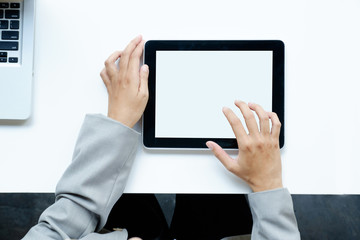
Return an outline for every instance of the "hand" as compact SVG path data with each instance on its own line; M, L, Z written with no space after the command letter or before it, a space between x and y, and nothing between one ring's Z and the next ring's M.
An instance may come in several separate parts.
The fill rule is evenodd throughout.
M235 101L235 105L239 108L244 118L250 134L247 134L240 120L230 108L223 108L223 112L229 122L236 137L239 148L238 156L234 159L229 156L219 145L214 142L210 141L206 143L216 156L229 171L246 181L254 192L269 190L283 187L282 184L281 161L279 143L279 139L281 124L276 114L272 112L265 112L261 106L256 104L247 104L241 101ZM260 131L256 122L255 117L251 110L255 111L259 119ZM272 123L272 128L270 129L269 117Z
M118 121L131 128L132 128L141 117L145 109L148 99L148 80L149 70L147 65L143 65L139 71L140 62L140 58L142 54L144 46L144 42L141 36L138 36L130 42L124 51L119 51L112 54L105 62L105 67L101 72L101 77L108 91L108 117ZM120 58L118 66L117 66L116 61Z

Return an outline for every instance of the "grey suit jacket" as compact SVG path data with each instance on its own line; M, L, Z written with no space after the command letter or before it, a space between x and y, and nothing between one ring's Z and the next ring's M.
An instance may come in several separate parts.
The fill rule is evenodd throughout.
M140 138L140 134L116 121L101 115L87 115L80 132L75 148L72 162L60 180L56 188L56 202L45 210L40 217L38 224L31 228L23 239L27 240L68 239L97 240L120 240L127 239L127 230L117 231L106 234L94 233L102 229L112 208L121 195L125 187L127 179L133 163ZM248 194L254 222L253 226L252 239L300 239L290 194L285 188L272 191Z

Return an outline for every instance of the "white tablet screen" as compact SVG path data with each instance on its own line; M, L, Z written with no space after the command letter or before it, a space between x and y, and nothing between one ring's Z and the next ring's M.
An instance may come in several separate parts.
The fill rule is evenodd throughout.
M235 138L231 128L222 112L222 107L226 106L232 109L240 117L240 110L233 104L236 99L260 104L267 112L272 110L272 51L156 51L156 85L155 108L155 137L160 138Z

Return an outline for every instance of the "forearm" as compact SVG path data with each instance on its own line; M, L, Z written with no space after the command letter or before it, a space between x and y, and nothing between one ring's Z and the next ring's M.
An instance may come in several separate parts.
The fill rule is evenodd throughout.
M126 183L135 155L139 139L139 133L115 121L100 115L87 115L78 138L73 157L73 161L64 174L58 184L56 190L56 202L46 210L44 211L39 220L39 224L30 230L25 239L46 239L53 239L80 238L94 231L102 228L106 222L109 213L115 203L121 195L125 187Z
M296 240L300 239L300 235L297 224L296 218L294 212L291 196L287 189L283 188L267 191L248 194L249 203L253 218L252 240L275 239L279 239Z

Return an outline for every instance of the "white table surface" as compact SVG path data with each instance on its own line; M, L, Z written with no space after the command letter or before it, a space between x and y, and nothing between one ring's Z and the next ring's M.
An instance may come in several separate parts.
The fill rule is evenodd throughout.
M266 0L258 1L226 0L222 1L200 0L163 1L157 0L117 1L69 0L55 1L37 0L35 47L35 64L33 114L30 120L19 123L0 121L0 192L53 192L57 182L71 161L72 153L79 130L86 113L107 113L107 94L99 75L104 61L114 50L123 49L134 36L141 34L147 39L282 39L286 46L286 125L285 146L282 151L284 185L293 193L324 194L360 194L360 83L360 0L335 1L331 0L311 1ZM140 146L125 192L152 193L240 193L249 192L249 188L240 180L225 170L217 159L208 152L180 151L149 151Z

